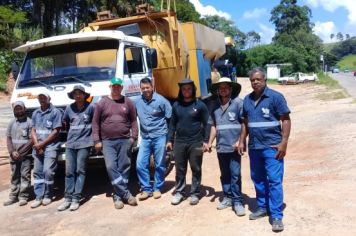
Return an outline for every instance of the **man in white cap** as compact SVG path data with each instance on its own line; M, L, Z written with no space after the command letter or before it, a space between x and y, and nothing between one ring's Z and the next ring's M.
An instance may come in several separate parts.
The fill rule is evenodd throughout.
M54 175L57 168L57 153L60 143L60 138L59 133L62 126L62 117L61 112L50 103L51 98L47 91L39 92L38 99L41 107L34 111L32 118L32 138L34 145L32 155L34 159L34 167L33 171L34 179L34 190L36 197L36 201L30 205L33 209L41 205L49 205L52 201L52 196L54 179Z
M31 137L31 119L27 117L25 113L26 109L24 104L22 101L18 101L13 104L14 113L15 117L8 126L7 131L7 148L10 155L10 165L12 170L11 183L11 188L9 196L9 200L5 201L2 205L6 206L10 205L18 201L20 206L26 205L28 200L29 194L29 188L31 185L31 179L30 175L31 169L31 161L29 157L31 153L33 144Z
M84 185L85 182L87 162L90 154L91 148L94 144L92 134L92 122L95 106L87 101L91 94L85 92L84 86L76 85L70 93L68 93L68 97L75 100L73 104L68 105L64 113L63 120L67 129L66 156L65 198L65 201L58 208L59 212L70 208L71 211L76 211L79 207L79 203Z
M210 136L208 145L209 147L209 152L211 152L212 143L216 137L216 144L217 154L221 175L221 182L224 194L223 201L218 204L217 209L220 210L232 207L237 216L244 216L246 213L242 204L243 198L241 194L241 157L237 151L238 142L241 131L241 124L243 119L242 115L243 107L243 100L237 97L241 90L241 85L237 83L232 82L231 79L225 77L220 79L220 80L209 87L209 91L214 95L218 97L218 101L214 105L211 112L210 117L208 122L211 126Z

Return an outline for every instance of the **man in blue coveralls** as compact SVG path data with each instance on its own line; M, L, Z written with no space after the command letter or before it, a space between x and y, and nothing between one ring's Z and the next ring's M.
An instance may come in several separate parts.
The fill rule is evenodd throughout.
M140 82L141 91L143 95L135 100L135 106L140 123L140 131L142 138L137 159L137 173L141 184L142 192L138 200L144 200L152 196L152 191L155 199L161 198L161 191L165 178L165 160L166 152L165 148L167 140L168 127L167 122L170 118L172 113L172 109L170 103L162 96L154 92L151 80L148 78L143 78ZM151 154L154 154L155 164L155 175L153 189L150 183L149 163Z
M217 209L220 210L225 209L232 206L237 216L244 216L246 213L242 204L243 198L241 194L241 157L235 149L237 149L239 139L241 130L243 103L242 99L237 97L241 89L241 85L233 82L228 78L221 78L220 80L209 87L209 91L218 97L218 100L214 105L211 112L210 117L208 122L211 126L210 136L208 145L210 153L212 144L215 138L217 139L216 144L217 153L221 175L220 177L224 195L223 201L218 204Z
M67 130L66 155L65 199L65 201L58 207L58 211L62 211L70 208L71 211L76 211L79 207L79 202L82 196L81 196L85 181L86 173L86 168L91 149L94 144L92 134L92 125L91 125L95 109L94 105L85 100L89 98L90 94L85 92L84 86L76 85L71 92L68 93L68 97L75 100L75 102L67 106L63 118L63 122L65 122Z
M54 175L57 168L57 150L60 144L60 138L59 133L62 126L62 117L61 112L50 103L51 98L47 91L44 91L38 94L38 100L41 107L34 111L32 118L32 137L34 145L32 155L34 159L34 167L33 171L34 179L34 190L36 197L36 201L30 205L33 208L39 207L41 204L45 206L50 204L52 201L52 196L54 179Z
M249 76L253 92L245 97L243 105L243 111L244 121L242 125L240 140L238 147L239 154L243 155L245 147L245 141L248 134L249 136L249 149L251 177L255 187L257 200L259 209L248 216L251 220L259 219L267 215L267 211L270 211L272 218L272 231L282 231L284 228L282 221L283 215L283 189L282 185L284 169L284 158L286 154L288 140L291 128L290 111L283 95L271 89L266 86L266 72L260 67L252 69Z

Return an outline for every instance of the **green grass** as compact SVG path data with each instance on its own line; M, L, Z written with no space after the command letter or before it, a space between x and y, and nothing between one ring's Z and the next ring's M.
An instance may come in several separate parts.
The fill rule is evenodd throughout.
M317 84L324 85L330 89L340 89L342 88L337 81L331 78L328 74L324 74L321 72L320 71L317 75L319 79L320 80L315 83Z
M326 92L318 94L317 97L318 99L330 101L331 100L336 100L346 98L348 97L348 94L343 90L335 92Z
M278 84L278 79L267 79L267 84Z
M324 43L323 46L325 51L329 53L330 53L332 49L336 46L341 44L341 42L334 38L332 43ZM356 38L352 38L350 39L348 40L355 40L356 42Z
M340 73L343 73L345 67L348 67L349 69L349 73L353 73L356 69L356 55L349 55L344 57L335 65L340 67Z

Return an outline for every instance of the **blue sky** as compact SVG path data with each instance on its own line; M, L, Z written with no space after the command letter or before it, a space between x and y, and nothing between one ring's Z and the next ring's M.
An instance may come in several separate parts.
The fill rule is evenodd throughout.
M241 31L246 32L253 30L261 35L261 42L265 44L269 44L275 32L274 27L269 21L273 7L279 4L280 0L202 0L190 0L201 15L210 15L217 14L233 20L235 24ZM313 17L311 20L315 24L314 33L323 39L324 43L331 43L330 34L332 33L336 34L341 31L345 38L345 34L350 34L350 36L356 36L356 0L298 0L298 5L306 5L310 7L312 11ZM334 37L333 42L337 41Z

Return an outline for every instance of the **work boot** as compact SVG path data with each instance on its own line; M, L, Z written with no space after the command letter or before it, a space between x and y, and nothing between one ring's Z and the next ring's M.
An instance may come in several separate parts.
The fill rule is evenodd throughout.
M161 198L161 192L160 191L156 191L153 193L154 199L158 199Z
M40 206L41 204L42 206L42 200L38 199L36 199L35 202L34 201L31 205L31 208L36 208Z
M281 231L285 230L284 229L284 226L282 220L283 219L275 218L272 221L272 230L276 232Z
M191 205L197 205L199 202L199 198L195 195L191 195L190 204Z
M63 211L67 209L71 206L71 202L67 201L64 201L58 208L57 207L58 211Z
M233 209L235 212L237 216L242 216L246 215L245 209L243 205L240 203L236 203L233 207Z
M255 212L250 214L249 217L250 220L254 220L259 219L263 217L267 216L267 210L259 209Z
M172 199L171 204L173 205L177 205L181 203L184 199L183 195L179 194L181 193L176 193L175 197Z
M17 202L19 200L15 199L10 199L4 202L3 203L4 206L8 206L13 204Z
M231 198L225 197L227 196L224 196L223 201L222 201L217 205L217 209L220 210L222 210L227 208L231 206L232 206Z
M28 201L24 199L20 199L22 200L19 200L19 206L22 206L27 205Z
M124 205L123 201L119 200L115 200L114 205L116 209L121 209L125 206Z
M150 197L152 197L152 193L148 193L144 192L143 193L142 192L138 198L141 202L142 201L148 199Z
M44 198L42 202L42 205L45 206L49 205L52 201L50 198Z
M137 202L136 198L131 195L130 195L129 199L127 201L128 204L132 206L137 206L138 205Z
M79 202L72 202L70 206L70 211L76 211L79 207Z

